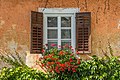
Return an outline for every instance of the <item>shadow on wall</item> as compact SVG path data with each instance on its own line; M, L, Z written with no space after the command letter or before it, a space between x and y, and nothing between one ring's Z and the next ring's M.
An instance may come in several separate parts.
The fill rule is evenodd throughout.
M14 50L12 50L8 52L9 51L5 52L7 51L0 50L0 69L2 69L4 67L12 67L14 65L19 65L18 63L22 64L20 65L24 64L25 64L26 58L26 53L25 52L23 53L18 52L13 49ZM6 59L7 60L4 59L5 57ZM22 55L21 56L21 54L22 54ZM14 62L15 62L15 63L14 64Z

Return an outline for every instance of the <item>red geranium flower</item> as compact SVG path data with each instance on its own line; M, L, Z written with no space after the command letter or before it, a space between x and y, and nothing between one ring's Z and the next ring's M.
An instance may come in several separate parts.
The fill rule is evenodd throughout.
M77 64L80 64L80 59L77 59Z
M44 51L46 50L42 49L42 53L46 52Z
M48 45L49 44L45 44L46 48Z
M58 70L59 67L57 66L54 68Z
M68 59L71 61L69 62L73 62L73 59L72 58Z
M78 68L78 66L74 66L74 68Z
M64 53L65 52L61 51L60 50L59 55L64 55Z
M48 65L51 65L51 62L47 62Z
M51 65L55 64L53 63L55 62L51 62Z
M44 66L44 64L42 64L42 69Z
M75 54L70 54L70 56L73 56Z
M60 67L60 71L64 71L66 70L62 67Z
M56 64L60 64L60 62L56 62Z
M69 46L70 49L72 49L72 46Z
M55 61L57 59L55 58L51 58L52 61Z
M65 47L68 47L70 45L66 44L65 43Z
M68 48L69 46L70 45L66 44L62 47L64 48Z
M68 67L68 71L72 70L70 69L72 68Z
M65 64L61 64L61 67L65 67Z
M58 46L57 45L53 43L54 44L49 45L52 47Z
M61 72L57 69L54 70L58 73L59 73Z
M65 64L59 64L60 67L65 67Z
M76 69L74 68L71 69L73 70L71 71L76 72Z
M65 62L66 65L69 66L71 65L70 62Z
M77 56L79 54L81 53L78 51L76 51Z

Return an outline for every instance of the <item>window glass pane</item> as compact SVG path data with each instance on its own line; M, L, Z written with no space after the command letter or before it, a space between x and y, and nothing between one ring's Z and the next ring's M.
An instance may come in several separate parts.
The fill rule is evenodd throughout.
M61 17L61 27L71 27L71 17Z
M48 28L49 27L57 27L57 17L47 17Z
M64 39L71 39L71 29L61 29L61 38Z
M62 40L61 42L61 46L65 46L66 45L71 46L71 41L69 40Z
M48 40L48 49L49 49L53 47L57 47L58 43L57 40Z
M48 39L57 39L58 37L58 30L56 29L48 29L47 35L48 37Z

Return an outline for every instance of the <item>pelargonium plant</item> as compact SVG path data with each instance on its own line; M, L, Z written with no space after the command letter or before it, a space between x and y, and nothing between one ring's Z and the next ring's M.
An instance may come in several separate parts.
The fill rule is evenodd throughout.
M47 72L52 73L62 74L61 73L67 74L71 74L75 73L77 69L79 64L80 64L80 59L75 57L75 54L72 48L72 46L68 46L67 44L60 49L56 47L55 48L55 44L52 44L51 47L51 49L47 50L49 49L46 49L42 50L42 51L44 55L43 57L39 59L42 67L45 68L46 68ZM79 54L78 52L75 53Z

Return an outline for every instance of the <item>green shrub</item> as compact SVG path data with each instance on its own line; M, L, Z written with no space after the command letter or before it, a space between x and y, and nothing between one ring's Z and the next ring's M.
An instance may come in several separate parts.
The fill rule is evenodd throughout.
M0 56L1 61L2 61L12 66L10 67L6 67L2 68L2 70L0 72L0 80L47 80L47 75L42 72L38 70L33 69L27 66L19 55L19 53L15 52L15 53L14 57L13 54L11 54L1 53Z
M92 60L84 61L83 60L79 66L78 71L79 73L80 71L80 76L79 74L80 80L120 80L120 62L116 57L112 57L108 59L107 58L103 59L101 59L96 56L94 56Z
M3 68L0 74L0 80L47 80L47 76L43 73L37 70L31 69L33 68L25 67L16 67L14 68Z

